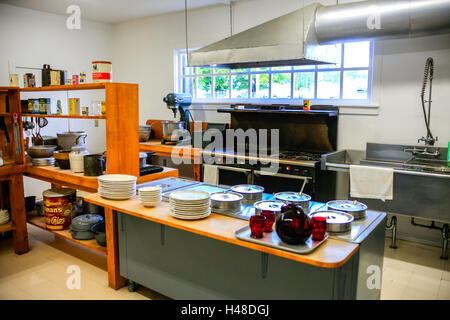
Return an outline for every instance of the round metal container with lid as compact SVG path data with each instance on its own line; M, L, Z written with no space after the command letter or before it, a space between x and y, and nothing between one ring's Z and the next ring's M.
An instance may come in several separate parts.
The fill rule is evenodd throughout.
M274 195L276 199L284 202L289 203L300 205L305 212L306 213L310 212L309 211L309 205L311 200L311 196L304 193L294 192L281 192L274 194Z
M210 195L211 203L211 211L219 213L236 213L240 212L241 208L241 202L243 198L243 195L233 192L227 191L222 192L215 192Z
M280 211L281 213L281 207L286 204L284 203L286 202L275 200L262 200L264 201L259 201L255 203L254 202L255 212L256 214L260 214L264 211L271 211L276 213L277 215Z
M327 203L327 205L330 210L334 210L346 212L352 215L356 220L365 218L367 207L366 205L355 200L335 200Z
M69 228L70 225L75 212L76 190L69 188L54 188L43 191L44 206L45 220L47 228L53 230L63 230Z
M236 185L230 188L231 191L241 194L243 197L242 204L247 205L253 205L256 201L261 201L263 196L264 188L256 185L243 184L241 185Z
M326 218L327 224L327 231L337 233L347 232L351 230L351 225L355 218L350 214L342 211L324 210L326 211L318 211L312 214L311 217L318 216Z

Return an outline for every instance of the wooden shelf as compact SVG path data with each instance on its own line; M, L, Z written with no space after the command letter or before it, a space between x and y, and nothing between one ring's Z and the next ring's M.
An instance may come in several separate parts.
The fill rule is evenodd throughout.
M0 167L0 176L15 175L13 174L21 173L24 171L25 165L15 164L6 164Z
M0 112L0 116L11 116L12 118L13 114L12 113L6 112Z
M84 176L82 173L73 173L69 170L64 170L57 167L49 166L36 166L28 165L25 166L24 175L58 185L65 186L92 193L96 193L98 189L98 182L97 177ZM178 169L164 167L162 172L150 174L142 177L138 177L137 184L139 184L169 177L178 177Z
M33 216L28 218L27 222L33 225L56 235L65 239L69 240L78 244L96 251L103 254L107 253L106 247L101 246L97 243L95 239L87 240L79 240L72 238L69 230L51 230L46 228L45 217L39 216Z
M111 82L106 82L104 83L92 83L73 85L66 85L48 86L44 87L24 88L19 88L20 92L29 92L50 91L61 91L84 90L105 89L107 85L116 84L126 86L136 86L136 84L123 83Z
M0 226L0 233L11 231L11 230L15 230L16 229L15 226L14 227L11 221L5 224L1 225Z
M79 119L106 119L106 116L102 115L100 116L96 116L76 115L67 115L47 114L32 114L24 113L20 115L24 117L41 118L60 118Z
M74 173L69 170L64 170L57 167L49 166L37 166L27 165L25 168L24 175L34 178L46 181L52 183L74 188L78 190L81 190L89 192L97 192L98 184L97 177L84 176L83 173Z

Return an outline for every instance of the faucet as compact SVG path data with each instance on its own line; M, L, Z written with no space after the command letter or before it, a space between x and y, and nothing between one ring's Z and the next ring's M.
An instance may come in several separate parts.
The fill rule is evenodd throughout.
M404 149L404 152L409 152L413 154L414 156L419 155L432 156L436 158L440 156L440 154L439 149L435 149L434 151L429 151L426 147L422 149L414 147L415 148L409 149Z
M426 146L433 146L438 139L437 137L433 137L430 128L430 122L431 106L432 82L434 74L434 65L433 58L429 57L426 61L425 65L424 76L421 93L421 100L424 118L425 123L427 131L427 136L421 138L417 140L419 144L422 140ZM429 95L428 100L425 100L425 92L428 81L429 79ZM425 108L425 103L428 102L428 116Z

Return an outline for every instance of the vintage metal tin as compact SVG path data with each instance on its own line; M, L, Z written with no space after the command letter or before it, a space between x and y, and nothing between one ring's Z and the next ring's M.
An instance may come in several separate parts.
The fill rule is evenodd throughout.
M347 232L351 230L351 225L354 220L354 218L351 214L341 211L323 210L325 211L318 211L312 214L311 217L318 216L325 217L327 221L327 232L338 233Z
M69 228L75 213L76 205L75 207L76 197L76 190L68 188L52 188L54 189L49 189L43 192L44 204L44 208L46 227L52 230L64 230Z
M211 203L211 211L219 213L235 213L240 212L241 208L241 202L243 198L243 195L238 193L227 191L221 192L215 192L210 195Z
M72 75L72 84L74 85L78 85L79 83L79 76L77 75Z
M303 210L307 213L309 212L309 207L311 199L311 196L307 194L303 193L295 192L281 192L274 194L274 195L277 200L283 201L287 203L291 203L296 204L301 206Z
M86 73L82 72L83 73L80 73L79 79L79 83L81 84L86 83Z
M112 63L108 61L93 61L92 64L92 79L94 83L103 82L111 82L112 80Z
M354 216L355 219L361 219L365 218L367 207L368 206L355 200L354 201L350 200L335 200L327 203L327 205L330 210L334 210L346 212Z
M264 201L259 201L255 203L254 202L255 212L256 214L260 214L264 211L271 211L277 213L281 212L281 207L286 204L284 203L286 202L275 200L262 200Z
M243 185L236 185L230 188L230 190L234 192L239 193L244 196L243 197L242 204L247 205L252 205L256 202L262 200L264 189L263 187L255 185L241 184Z
M51 101L50 98L40 98L39 101L39 113L42 114L50 114L50 105Z

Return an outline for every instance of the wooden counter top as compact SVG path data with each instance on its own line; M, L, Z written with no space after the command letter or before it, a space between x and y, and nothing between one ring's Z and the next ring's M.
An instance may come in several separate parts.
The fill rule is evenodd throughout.
M154 208L147 208L142 205L137 197L124 201L119 201L104 199L98 194L92 194L85 197L86 201L114 210L175 228L223 241L244 247L304 263L320 267L329 268L335 268L344 264L358 249L360 245L333 239L329 239L317 249L310 254L302 255L272 248L237 239L234 235L234 231L239 228L244 226L249 223L243 220L213 213L210 217L201 220L191 221L176 219L169 215L169 204L166 202L161 202Z
M162 155L169 156L174 155L179 158L188 158L192 159L197 156L200 156L202 149L198 148L194 148L190 145L184 146L170 145L162 144L160 139L152 139L146 142L140 142L139 147L140 152L151 151L155 151L157 155Z

